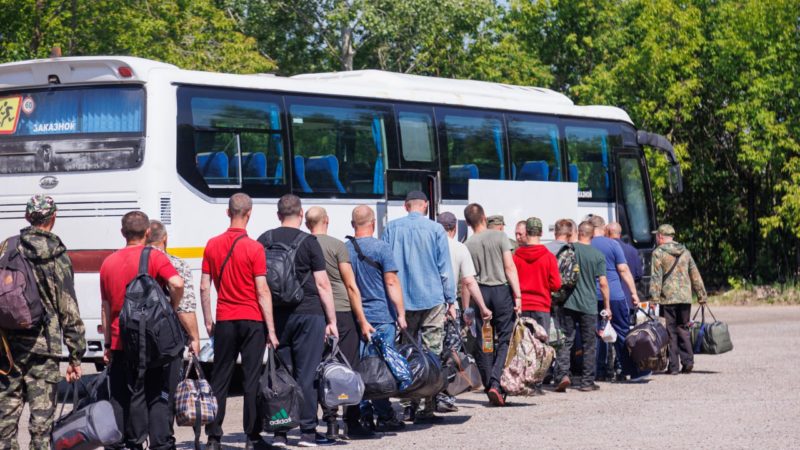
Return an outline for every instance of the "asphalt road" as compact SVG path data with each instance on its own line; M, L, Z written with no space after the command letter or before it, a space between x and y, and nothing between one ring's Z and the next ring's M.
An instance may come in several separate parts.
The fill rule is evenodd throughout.
M695 371L688 375L654 375L648 384L618 384L602 383L599 391L588 393L571 390L563 395L549 391L545 396L510 398L511 406L504 408L488 408L485 395L471 394L459 396L459 411L445 415L445 423L433 426L409 426L404 432L384 435L374 440L340 443L352 448L526 448L800 448L800 307L718 307L714 309L719 319L729 323L735 349L730 353L715 356L701 355L696 357ZM229 399L225 428L229 433L222 440L226 448L243 448L241 429L241 395ZM180 449L194 448L191 428L178 427L176 431ZM19 433L21 448L27 448L27 413L24 413ZM296 443L298 436L290 433L290 444Z

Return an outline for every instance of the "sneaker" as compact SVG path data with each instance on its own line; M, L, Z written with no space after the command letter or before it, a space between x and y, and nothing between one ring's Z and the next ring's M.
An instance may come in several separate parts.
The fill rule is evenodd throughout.
M439 401L438 400L436 407L436 412L441 413L445 413L456 412L460 409L458 407L454 405L447 402Z
M374 432L376 428L374 419L372 415L363 415L359 420L360 425L364 428L366 429Z
M406 406L403 411L403 421L406 422L414 422L416 417L416 407L414 406Z
M692 372L693 368L693 364L687 364L689 365L684 365L681 370L681 373L686 374L688 374Z
M246 442L245 446L245 450L264 450L270 447L267 444L260 435L254 435L252 436L248 436Z
M487 395L490 403L495 406L505 406L505 402L504 397L500 392L498 388L493 387L488 390Z
M362 424L358 422L354 424L350 424L346 423L343 431L340 438L347 440L352 439L367 439L376 437L375 432L372 430L364 427Z
M288 445L288 440L286 432L276 432L270 445L276 448L286 448Z
M405 429L405 423L399 420L395 417L388 419L378 419L376 425L376 431L385 432L399 431Z
M555 392L563 393L567 391L566 390L571 384L569 377L564 376L558 384L555 390Z
M219 450L221 449L221 445L220 440L212 438L209 438L206 445L205 449L208 450Z
M648 381L650 377L651 373L649 372L645 372L647 373L643 373L636 377L633 377L629 379L629 383L644 383Z
M414 423L417 424L429 424L440 423L445 419L441 416L437 416L431 411L425 411L417 414Z
M619 373L615 375L612 382L617 383L623 383L627 381L627 376L621 373Z
M590 383L592 384L586 384L579 387L578 390L582 392L590 392L595 391L600 389L600 386L594 383Z

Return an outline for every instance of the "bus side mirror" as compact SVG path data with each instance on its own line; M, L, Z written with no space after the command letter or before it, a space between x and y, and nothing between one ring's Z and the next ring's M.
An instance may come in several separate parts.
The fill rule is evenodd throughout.
M669 190L670 194L679 194L683 192L683 181L681 169L679 164L675 163L670 165L668 169L668 178Z

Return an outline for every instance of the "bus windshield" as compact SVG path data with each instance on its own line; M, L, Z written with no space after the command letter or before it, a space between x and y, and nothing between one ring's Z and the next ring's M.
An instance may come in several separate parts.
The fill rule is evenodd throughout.
M136 167L141 163L143 148L145 95L142 86L100 86L75 88L56 88L0 93L0 174L123 169Z

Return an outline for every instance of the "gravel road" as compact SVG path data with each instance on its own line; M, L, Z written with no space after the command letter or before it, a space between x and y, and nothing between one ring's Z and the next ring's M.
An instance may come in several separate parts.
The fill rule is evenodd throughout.
M654 375L648 384L618 384L602 383L599 391L588 393L571 390L563 395L549 391L545 396L528 398L510 398L511 406L502 409L487 407L485 395L473 394L459 396L459 412L445 415L445 423L433 426L409 426L404 432L383 435L379 439L341 443L354 448L504 448L800 448L800 307L714 307L718 318L729 323L735 348L731 353L715 356L701 355L696 357L694 373L687 375ZM225 428L231 432L222 440L225 448L243 448L241 431L241 396L229 398ZM189 428L176 428L180 449L193 448L193 434ZM20 423L20 448L27 448L27 412ZM290 445L298 436L290 434Z

